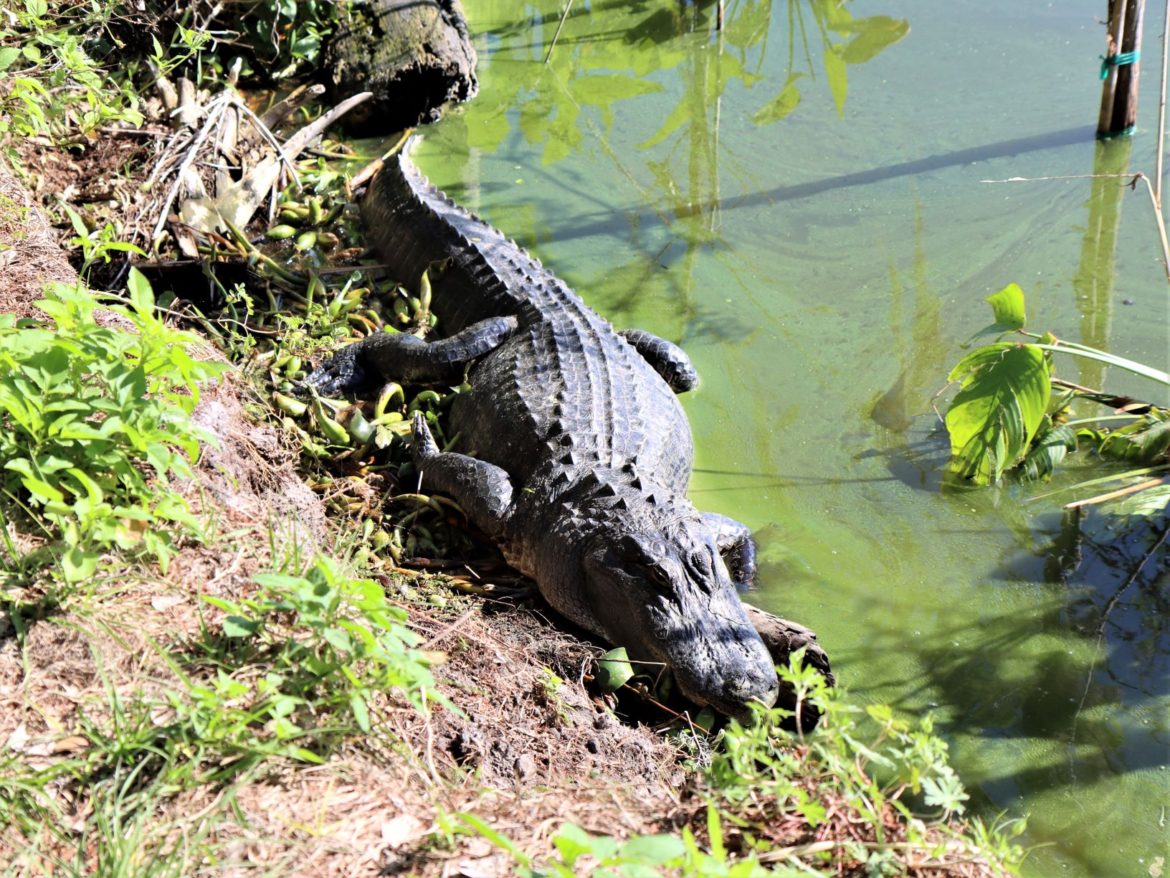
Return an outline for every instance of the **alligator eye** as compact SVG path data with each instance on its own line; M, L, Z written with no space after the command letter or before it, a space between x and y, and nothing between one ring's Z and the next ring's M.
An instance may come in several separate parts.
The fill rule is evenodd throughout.
M671 578L667 570L663 567L656 564L652 564L646 568L646 577L654 586L660 589L668 589L671 585Z
M705 577L710 575L712 567L710 557L706 551L694 551L690 557L690 567L699 577Z

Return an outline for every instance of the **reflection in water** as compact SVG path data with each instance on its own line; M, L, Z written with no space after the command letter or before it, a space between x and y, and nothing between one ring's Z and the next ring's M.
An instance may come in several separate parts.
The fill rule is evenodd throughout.
M891 302L891 339L901 367L894 385L875 401L870 410L870 417L885 430L898 435L895 445L904 445L903 437L916 418L929 412L931 399L936 393L946 369L947 350L941 324L941 300L929 289L923 237L923 219L921 202L915 205L915 221L913 267L913 310L909 335L905 332L902 313L906 291L895 261L890 263Z
M1128 187L1128 182L1114 177L1126 173L1132 148L1133 139L1125 137L1097 143L1093 171L1094 175L1103 175L1091 181L1091 192L1088 202L1088 215L1080 263L1073 283L1077 307L1081 315L1081 343L1103 350L1108 350L1111 318L1116 244L1120 221L1122 196ZM1081 385L1093 388L1102 388L1105 363L1078 357Z

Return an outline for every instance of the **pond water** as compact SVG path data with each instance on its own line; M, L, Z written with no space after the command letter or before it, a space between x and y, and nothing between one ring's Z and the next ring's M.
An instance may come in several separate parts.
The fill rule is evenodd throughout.
M1068 495L1042 496L1098 470L1037 488L957 493L940 488L947 445L931 406L966 338L991 321L984 297L1013 281L1025 288L1031 326L1166 368L1168 358L1167 293L1147 197L1107 180L985 181L1153 169L1159 21L1148 22L1144 106L1136 137L1100 147L1094 140L1105 2L862 0L839 7L830 0L729 0L722 34L713 31L714 6L647 0L575 2L547 66L542 63L563 9L561 1L468 0L480 55L481 95L428 133L418 161L436 183L530 248L617 325L647 328L684 345L700 370L703 386L685 398L699 450L692 492L697 505L742 519L756 532L764 557L758 590L749 599L817 630L853 700L890 703L911 715L934 712L979 814L1029 814L1030 876L1147 876L1167 849L1170 567L1165 550L1150 551L1163 520L1127 533L1109 512L1062 513ZM1150 397L1154 391L1107 369L1062 360L1057 371L1072 381Z

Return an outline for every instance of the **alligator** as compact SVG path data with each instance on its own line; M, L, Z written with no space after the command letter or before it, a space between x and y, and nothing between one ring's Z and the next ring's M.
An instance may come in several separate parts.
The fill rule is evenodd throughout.
M745 613L737 588L750 584L755 572L755 550L747 526L722 515L697 511L686 495L693 459L693 435L676 394L692 388L698 379L686 355L674 344L641 330L617 331L523 248L432 186L408 157L417 135L374 178L362 203L363 220L374 247L397 278L420 279L426 271L435 300L442 303L444 338L429 342L407 333L380 332L340 350L305 380L321 394L370 391L388 380L471 385L455 397L449 412L450 430L473 440L469 453L440 451L422 414L412 419L412 453L424 485L457 501L473 524L497 543L509 564L535 581L544 599L568 620L626 650L632 660L670 669L683 696L727 714L744 716L751 702L772 706L780 688L771 655Z

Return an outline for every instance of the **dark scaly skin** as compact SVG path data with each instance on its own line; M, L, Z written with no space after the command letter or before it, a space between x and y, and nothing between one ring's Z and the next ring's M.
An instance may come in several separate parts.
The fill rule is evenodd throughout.
M694 370L679 348L640 330L621 335L527 252L432 188L403 152L380 172L363 202L363 217L372 243L397 277L415 281L426 270L448 339L425 346L444 352L429 363L415 339L382 334L347 348L307 379L325 393L356 389L385 379L452 380L453 363L469 364L470 391L457 396L450 411L451 429L470 439L468 454L440 453L420 415L414 422L414 453L426 487L452 495L477 526L497 541L509 563L533 579L549 604L572 621L628 650L631 660L665 664L688 699L740 716L752 700L771 706L779 687L770 655L746 615L725 556L744 584L754 575L754 552L746 526L727 518L697 512L686 495L693 459L692 437L686 416L667 381L684 390L695 384Z

